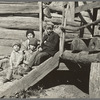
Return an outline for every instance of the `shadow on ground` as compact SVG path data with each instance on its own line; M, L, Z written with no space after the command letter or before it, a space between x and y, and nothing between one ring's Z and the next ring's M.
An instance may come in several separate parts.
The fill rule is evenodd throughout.
M34 88L37 88L38 86L40 87L44 87L42 88L47 89L55 86L62 85L74 85L79 89L84 92L84 93L89 94L89 79L90 65L82 65L84 64L80 65L82 64L79 65L72 62L67 61L65 62L66 66L70 69L68 70L58 70L56 69L50 73L35 85ZM80 67L81 65L81 69Z

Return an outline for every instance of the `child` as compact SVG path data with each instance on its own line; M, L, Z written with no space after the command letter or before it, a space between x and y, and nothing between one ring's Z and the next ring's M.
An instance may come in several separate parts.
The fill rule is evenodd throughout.
M39 41L35 38L31 38L29 42L28 50L25 50L24 53L24 58L23 63L21 68L20 66L20 74L22 75L30 71L32 69L28 69L28 66L26 65L28 65L30 60L32 56L35 56L37 52L37 48L38 44L37 41Z
M24 50L22 51L27 50L28 50L29 43L30 39L35 37L34 31L32 30L27 30L26 34L27 40L22 43L21 50ZM38 43L40 42L38 41L37 41Z
M59 35L57 34L53 31L54 25L51 23L47 23L46 29L46 33L43 37L41 45L38 49L38 53L37 51L35 58L33 55L31 58L29 62L28 67L30 67L30 69L33 65L36 66L40 64L50 57L55 55L55 54L59 49Z
M18 68L22 66L19 65L22 63L23 59L24 55L23 57L23 53L20 49L21 47L21 43L17 42L15 42L14 44L13 42L12 48L13 46L13 50L10 57L10 68L8 70L6 77L3 81L3 83L4 83L11 80L11 78L15 75L13 74L18 74Z

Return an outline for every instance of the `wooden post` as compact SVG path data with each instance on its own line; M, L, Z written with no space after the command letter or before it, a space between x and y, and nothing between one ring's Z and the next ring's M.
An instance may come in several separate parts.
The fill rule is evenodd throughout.
M63 15L62 22L62 26L66 27L67 20L70 21L74 21L74 7L71 6L74 6L74 2L68 2L66 10L63 6ZM64 50L65 36L65 33L63 31L62 34L60 36L60 58L62 54L63 54ZM71 18L71 16L72 16L72 17Z
M68 4L69 7L67 8L70 9L66 12L68 12L67 18L68 16L68 21L74 22L75 9L75 2L74 1L70 1Z
M65 35L63 31L60 35L60 45L59 43L60 56L60 58L63 53L64 49L64 43ZM65 10L64 5L63 3L63 8L62 15L63 13L62 22L62 26L67 25L63 23L65 22L63 21L67 22L64 20L65 16Z
M97 15L98 9L94 8L93 11L93 17L92 21L95 21L97 19ZM96 31L98 30L95 30L95 25L94 23L92 28L93 28L92 34L93 36L96 35L98 35L93 33Z
M90 98L100 98L100 63L92 63L91 66L90 76L89 85L89 92Z
M42 21L43 18L42 13L43 15L42 11L43 13L42 8L42 2L39 2L39 20L40 28L39 26L40 30L40 45L42 42L42 36L43 38L42 29L43 24Z

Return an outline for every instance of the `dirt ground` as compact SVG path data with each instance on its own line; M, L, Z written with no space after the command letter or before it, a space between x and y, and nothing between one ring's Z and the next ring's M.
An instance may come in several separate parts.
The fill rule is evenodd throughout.
M48 75L42 80L37 84L35 85L41 88L38 90L42 91L36 94L39 94L36 96L32 95L32 96L29 97L31 98L89 98L89 92L88 81L87 83L88 79L87 81L86 78L80 80L81 76L78 80L77 76L75 79L73 72L66 71L66 72L65 72L56 71L52 72ZM80 77L82 73L83 74L82 72L80 75ZM33 89L34 91L34 88Z
M38 97L36 96L30 96L30 98L85 98L89 98L89 95L83 92L75 86L73 85L58 85L60 86L56 86L48 89L43 90L42 94L41 92L40 95Z

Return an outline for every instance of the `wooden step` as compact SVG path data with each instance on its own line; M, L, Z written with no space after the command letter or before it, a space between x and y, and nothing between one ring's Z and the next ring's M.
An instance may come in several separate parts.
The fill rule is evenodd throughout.
M59 63L59 52L57 52L54 57L52 57L47 60L38 66L37 65L36 69L34 69L30 72L24 77L19 80L18 79L15 83L14 81L12 85L12 82L10 86L9 84L9 87L2 91L1 91L1 94L0 92L0 97L6 96L7 97L8 97L16 93L17 93L22 90L27 90L29 87L34 85L38 82L53 70L57 67L58 67ZM2 90L3 86L1 86L1 88L0 91L1 89ZM7 84L6 82L5 84Z

